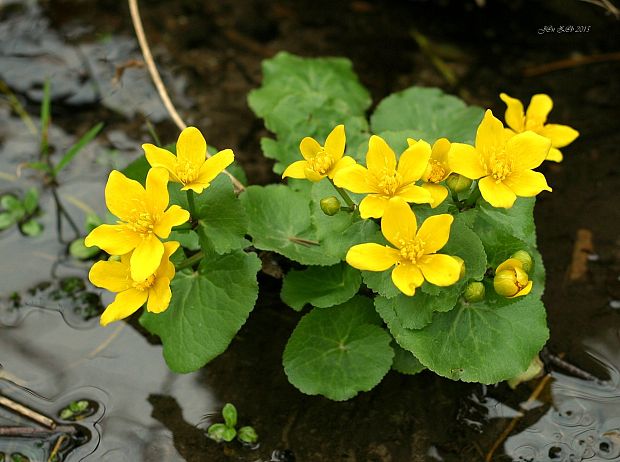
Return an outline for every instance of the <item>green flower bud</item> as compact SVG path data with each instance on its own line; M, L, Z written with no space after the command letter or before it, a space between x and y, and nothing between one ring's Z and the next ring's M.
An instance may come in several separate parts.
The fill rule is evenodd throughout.
M320 204L321 209L326 215L331 216L335 215L340 210L341 206L340 202L338 198L334 196L332 196L321 199Z
M469 189L472 183L472 180L461 175L456 173L452 173L447 177L446 183L450 190L456 193L458 193Z
M508 385L514 390L520 383L528 381L540 376L542 373L544 365L537 354L533 359L528 367L525 371L513 378L508 380Z
M474 281L468 284L465 289L463 296L467 302L475 302L482 301L485 296L485 288L482 282Z
M516 251L511 257L520 261L522 265L523 270L528 273L530 272L533 266L533 261L531 255L527 252L523 250Z

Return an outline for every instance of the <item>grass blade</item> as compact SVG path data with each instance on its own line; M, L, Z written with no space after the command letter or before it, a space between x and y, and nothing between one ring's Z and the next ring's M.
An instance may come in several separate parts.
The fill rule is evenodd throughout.
M60 161L54 168L54 176L58 174L66 165L68 165L78 152L85 146L89 143L96 137L103 127L103 122L101 122L93 127L80 138L74 145L69 148Z

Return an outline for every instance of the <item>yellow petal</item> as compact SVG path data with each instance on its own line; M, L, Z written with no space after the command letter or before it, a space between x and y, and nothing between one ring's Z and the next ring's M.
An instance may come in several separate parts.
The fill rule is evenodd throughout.
M383 215L389 199L384 196L374 195L371 194L366 196L359 204L359 209L361 218L366 219L371 218L381 218Z
M553 191L547 184L545 176L541 173L529 170L525 170L509 176L502 182L518 196L523 197L531 197L535 196L544 190L549 191Z
M221 151L220 151L205 161L200 168L198 175L195 181L196 183L209 184L218 175L224 171L234 160L234 155L232 149L226 149Z
M206 141L200 131L194 127L186 127L181 133L177 141L176 150L178 161L182 164L189 164L196 169L200 168L205 160L207 149Z
M417 287L421 286L424 281L424 278L419 268L413 264L405 263L396 266L391 274L392 281L397 288L406 295L413 296Z
M341 159L344 153L346 141L346 137L344 125L341 124L335 127L328 136L325 142L324 149L330 156L333 159L334 163Z
M479 188L483 198L494 207L509 208L513 205L516 199L515 193L502 182L498 182L491 176L483 177L479 182Z
M163 168L151 168L147 174L146 183L146 194L149 211L154 215L162 213L168 205L169 197L167 186L169 175L167 170Z
M430 193L433 200L430 207L435 208L441 204L446 198L448 194L448 189L442 185L431 183L424 183L420 186Z
M108 208L112 214L125 221L129 221L128 218L132 216L137 204L143 204L146 200L146 193L144 188L139 182L129 179L119 171L113 170L110 174L105 189L105 200Z
M323 148L321 146L317 141L309 137L304 137L300 143L300 151L304 159L309 160L313 159Z
M451 147L451 143L445 138L440 138L434 143L432 147L431 158L432 159L444 165L444 166L449 164L448 155ZM446 172L446 177L449 173L451 172Z
M551 140L552 147L559 148L566 146L574 141L579 135L578 131L569 126L556 124L547 124L537 133Z
M409 184L409 185L399 188L396 193L396 196L408 202L419 204L428 203L432 203L433 199L430 192L419 186Z
M146 300L148 295L147 291L143 291L135 289L130 289L125 291L118 293L115 298L114 302L109 305L101 316L100 320L100 324L104 326L129 316L139 309L143 305Z
M517 268L523 269L523 264L521 260L514 258L509 258L503 262L496 268L495 272L498 273L504 270L507 270Z
M296 161L289 165L282 174L282 178L291 177L289 178L303 179L307 178L304 173L309 164L304 159L300 161Z
M544 94L537 94L532 97L529 105L526 112L526 119L530 119L542 125L546 122L548 114L552 110L553 106L553 101L548 95Z
M487 171L484 168L481 160L481 156L474 147L466 144L458 143L452 143L449 153L449 165L451 170L473 180L478 179L486 175Z
M446 245L449 239L451 226L453 219L452 215L448 214L432 215L423 222L417 234L417 239L424 242L424 253L427 254L434 253Z
M169 241L163 243L164 247L164 252L161 263L156 272L156 277L165 277L172 281L175 274L175 269L174 265L169 261L171 256L176 252L180 245L180 243L176 241Z
M129 266L118 261L97 261L91 268L89 272L89 279L92 284L112 292L121 292L132 287L133 282L130 277Z
M145 152L145 156L151 167L159 167L164 168L169 172L171 181L177 182L181 182L176 175L177 157L170 152L164 149L158 147L152 144L143 144L142 147Z
M399 254L397 250L390 247L374 243L366 243L352 246L347 253L346 260L349 265L360 270L377 271L384 271L388 269L397 262Z
M164 311L168 308L171 298L170 280L166 277L157 277L148 291L147 311L155 313L160 313Z
M172 227L180 225L187 222L190 218L189 212L176 205L172 205L169 209L164 212L160 219L155 225L153 229L156 235L165 240L170 234Z
M530 170L539 166L546 158L551 145L550 141L546 138L530 131L518 134L509 139L506 144L506 152L508 156L512 161L512 172L518 172L524 170Z
M336 164L329 170L328 176L330 179L334 179L335 175L342 170L352 166L356 165L356 160L349 156L344 156L336 162Z
M204 190L210 186L210 183L204 183L192 182L190 183L186 183L181 189L181 191L186 191L190 190L195 192L197 194L201 194Z
M376 135L372 135L369 141L369 147L366 156L366 162L368 170L382 177L384 171L394 171L396 168L396 157L394 152L385 141L384 139Z
M477 151L485 155L486 152L497 152L503 150L505 143L505 131L502 122L493 115L491 110L486 110L484 117L477 130L475 145ZM458 171L452 166L454 171ZM468 176L462 173L461 174Z
M507 106L505 114L505 120L507 125L517 133L524 131L524 122L525 118L524 109L523 105L520 100L511 97L504 93L500 93L500 97L504 102Z
M427 281L438 286L448 286L457 282L460 277L461 266L461 262L448 255L438 254L434 254L432 255L425 255L418 259L417 263Z
M519 291L514 295L507 298L514 298L516 297L528 295L531 291L533 286L533 281L530 280L524 288Z
M112 255L121 255L131 251L141 242L141 238L139 234L127 228L126 225L115 225L103 224L91 231L84 241L86 247L96 246L102 249L106 252Z
M373 191L368 182L369 173L367 169L357 163L353 165L339 170L334 177L334 183L339 187L355 193L368 193Z
M325 176L327 175L318 173L314 170L309 167L308 167L304 169L304 172L305 178L311 181L316 182L320 181L324 178L327 177Z
M398 162L398 172L402 178L401 180L403 184L407 184L412 183L420 179L426 170L431 156L431 147L426 141L418 141L418 142L408 147L402 154Z
M140 282L145 280L156 272L161 262L164 251L164 245L152 234L142 240L142 241L136 248L131 256L130 263L131 276L134 281Z
M404 243L412 241L415 238L417 230L417 223L415 215L408 203L398 198L393 198L388 201L381 222L381 227L382 233L387 240L397 248L401 248Z
M548 154L546 159L545 160L557 162L562 162L563 158L563 155L559 149L552 147L551 147Z

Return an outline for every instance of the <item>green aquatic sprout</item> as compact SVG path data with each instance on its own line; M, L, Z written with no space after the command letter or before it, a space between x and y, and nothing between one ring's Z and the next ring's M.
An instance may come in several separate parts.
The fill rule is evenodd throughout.
M238 431L236 428L238 416L237 411L234 405L230 403L226 403L222 411L222 415L224 419L224 423L217 423L210 426L207 431L207 436L217 442L231 442L236 437L241 443L248 444L255 444L258 440L258 436L254 428L250 426L241 427Z
M69 252L71 256L79 260L87 260L92 258L99 254L101 251L97 246L89 247L85 246L83 237L80 237L71 242L69 248ZM96 214L91 212L86 215L84 223L84 226L86 234L90 233L95 228L103 223L102 219Z
M5 194L0 197L0 231L16 225L17 225L23 234L33 237L38 235L42 232L43 227L34 217L38 214L39 208L39 194L36 188L32 187L27 190L22 198L12 194Z
M59 418L63 420L79 420L84 417L87 412L89 408L89 402L86 400L79 400L77 401L73 401L66 407L61 410L59 414Z
M30 459L26 456L20 453L13 453L11 456L11 462L30 462ZM4 459L0 459L1 462Z

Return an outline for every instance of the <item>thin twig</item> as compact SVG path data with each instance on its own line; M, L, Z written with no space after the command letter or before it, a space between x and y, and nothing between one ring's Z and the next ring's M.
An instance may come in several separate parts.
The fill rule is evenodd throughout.
M612 52L610 53L596 54L588 56L580 56L551 62L536 66L527 67L523 69L523 75L526 77L530 77L537 76L551 72L589 64L620 60L620 52Z
M552 364L581 379L596 382L600 384L601 380L592 374L566 361L560 357L555 355L551 353L545 349L540 354L541 358L545 363Z
M128 0L132 20L145 62L151 77L166 109L177 126L181 131L188 126L179 115L171 101L167 91L164 85L156 66L145 35L138 6L137 0ZM224 173L230 178L237 193L246 190L242 183L229 172L224 169ZM207 158L210 157L210 153L206 153Z
M19 437L33 438L38 437L44 437L56 433L73 434L77 432L76 427L70 425L58 426L53 429L38 428L34 427L20 426L0 426L0 436Z
M54 462L56 459L57 454L63 442L68 438L67 435L63 434L57 440L48 458L47 462Z
M44 426L49 429L56 429L56 422L52 419L29 408L3 395L0 395L0 405L1 405L24 417L28 418Z
M524 413L514 417L494 443L486 455L485 462L491 462L496 451L499 447L506 439L514 429L519 421L526 415ZM521 404L520 407L525 411L529 409L531 404L536 401L547 385L552 378L550 374L546 374L540 381L526 402Z

